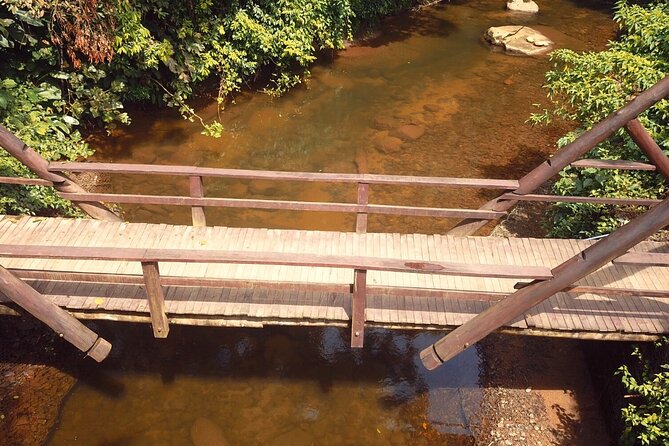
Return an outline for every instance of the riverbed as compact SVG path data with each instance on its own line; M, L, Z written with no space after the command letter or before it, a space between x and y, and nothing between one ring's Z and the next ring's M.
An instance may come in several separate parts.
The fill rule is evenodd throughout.
M149 326L100 323L94 327L115 345L110 360L99 366L84 366L77 374L79 381L64 401L46 445L192 445L197 426L207 425L212 439L223 436L230 445L426 444L471 445L493 431L505 432L503 401L516 399L528 404L527 413L537 413L537 438L567 438L567 444L598 444L580 437L542 434L570 420L575 433L582 429L578 404L595 407L585 375L569 380L584 364L571 364L569 373L557 373L546 385L532 365L546 364L555 346L567 345L564 357L579 359L577 344L496 338L479 348L471 348L435 372L427 372L417 361L417 352L444 334L368 329L363 350L350 350L347 330L332 328L294 328L236 329L173 327L168 340L153 340ZM525 23L545 30L559 46L579 50L600 49L615 33L607 3L560 0L540 2L541 13L535 17L509 14L501 1L453 1L391 17L343 51L322 57L305 83L280 99L252 92L237 93L220 116L226 130L220 140L202 136L200 126L180 119L173 110L132 111L133 124L93 143L100 161L319 172L361 172L412 175L517 178L549 155L569 125L560 122L536 129L525 123L537 104L546 104L542 78L551 65L547 58L511 57L490 49L480 38L489 26ZM310 229L353 230L353 216L335 214L207 209L207 223L219 225ZM287 199L317 201L354 200L354 190L344 187L205 180L206 196ZM492 197L483 191L458 189L374 188L371 202L473 208ZM186 194L187 181L159 177L115 175L105 180L102 190L125 193ZM449 220L371 216L369 231L443 233L456 222ZM189 208L149 206L123 206L124 217L129 221L189 224ZM197 110L206 120L218 115L215 104L206 104ZM523 373L498 360L497 354L516 359ZM564 409L563 417L549 420L551 404ZM526 350L538 355L532 364L522 355ZM523 444L529 438L517 436L510 444ZM515 407L515 415L525 420L522 407ZM542 381L543 395L531 386ZM500 406L492 412L491 397ZM592 432L602 432L592 421Z

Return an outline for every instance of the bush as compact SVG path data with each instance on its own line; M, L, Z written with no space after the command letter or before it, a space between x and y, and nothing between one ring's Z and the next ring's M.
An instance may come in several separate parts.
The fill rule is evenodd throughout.
M659 2L643 7L622 1L617 4L614 19L619 23L621 34L618 41L610 42L607 51L579 53L564 49L554 51L550 56L556 68L546 74L546 86L552 105L551 110L531 117L532 122L545 122L556 116L577 122L580 129L568 134L557 143L561 147L574 140L577 136L622 106L632 97L649 88L669 73L669 3ZM666 183L658 173L615 170L566 168L554 186L554 192L561 195L576 195L598 197L661 198L667 195ZM561 237L588 237L611 232L644 209L630 208L616 209L610 206L583 204L557 204L553 210L551 235ZM589 158L649 161L622 129L607 141L597 146L588 154ZM664 150L669 152L669 102L665 98L638 118Z
M370 20L408 5L410 0L377 0L370 2L354 0L233 0L225 2L198 0L187 2L171 0L5 0L0 7L0 122L49 160L82 158L92 154L79 133L86 127L103 127L110 130L131 120L123 108L129 101L175 107L187 119L200 121L206 134L217 137L223 130L220 121L204 122L188 103L198 89L211 88L212 80L218 84L217 99L221 111L229 94L266 77L260 88L270 94L281 94L302 81L319 50L343 48L345 40L351 37L353 23ZM73 213L72 208L47 188L0 186L0 213ZM25 176L30 173L0 151L0 175Z
M641 371L638 378L632 374L627 366L621 366L618 371L625 389L639 403L635 404L630 403L622 409L622 417L625 424L625 428L620 442L625 445L664 445L669 444L669 365L663 364L659 366L662 371L652 371L649 363L637 347L632 354L637 358ZM656 346L659 348L666 348L666 340Z

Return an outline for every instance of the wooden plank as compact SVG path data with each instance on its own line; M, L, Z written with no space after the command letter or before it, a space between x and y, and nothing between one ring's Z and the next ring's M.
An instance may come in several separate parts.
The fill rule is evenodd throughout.
M82 203L89 203L106 202L124 204L140 204L209 207L220 207L280 210L331 212L381 214L386 215L405 215L419 217L498 219L507 214L504 212L481 210L446 208L419 207L375 204L362 205L346 203L337 203L302 201L254 199L220 198L197 198L180 196L87 193L57 193L61 198Z
M189 188L190 196L194 198L204 198L204 189L202 179L202 177L198 176L189 176ZM192 222L193 226L200 227L206 226L206 220L204 208L200 206L191 206Z
M582 159L569 164L573 167L582 168L616 169L623 170L641 170L650 171L657 170L655 166L651 164L633 161L623 160L586 159Z
M364 344L364 332L366 316L366 306L367 294L366 287L367 271L355 269L352 299L351 324L351 348L362 348Z
M41 186L46 186L51 187L55 184L51 181L40 179L14 177L0 176L0 184L24 185Z
M158 264L157 262L142 262L142 267L149 306L154 337L159 338L166 338L169 333L169 324L165 310L165 301L160 279Z
M649 266L657 266L664 267L669 266L669 253L652 253L648 252L644 253L638 252L630 252L632 253L627 253L613 260L613 264L620 265Z
M502 189L513 190L519 187L517 180L494 179L410 176L368 174L321 173L305 172L269 171L182 166L147 164L56 162L49 165L48 170L52 172L100 172L134 174L144 174L209 177L246 179L255 180L273 180L313 182L357 183L403 185L408 186L445 186Z
M661 202L661 200L653 199L620 198L610 197L594 197L572 196L551 195L537 194L530 194L520 195L512 193L505 193L498 199L502 200L525 201L550 202L578 203L607 204L625 206L654 206Z

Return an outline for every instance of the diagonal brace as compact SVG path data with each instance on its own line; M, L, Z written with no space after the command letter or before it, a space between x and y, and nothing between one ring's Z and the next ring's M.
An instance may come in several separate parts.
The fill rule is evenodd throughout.
M58 306L6 269L0 265L0 290L3 294L54 330L62 337L89 356L99 362L105 359L111 350L111 344L84 325L69 313Z
M669 225L669 197L658 205L570 259L553 269L553 277L547 280L533 283L517 291L507 298L476 316L421 352L420 356L425 367L432 370L497 329L508 323L531 308L559 292L618 257L665 226Z

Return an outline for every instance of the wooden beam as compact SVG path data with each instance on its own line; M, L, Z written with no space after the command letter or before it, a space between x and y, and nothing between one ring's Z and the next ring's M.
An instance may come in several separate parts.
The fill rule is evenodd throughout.
M556 202L579 203L603 204L629 206L653 206L661 202L661 200L655 199L616 198L612 197L591 197L569 196L552 195L534 194L518 195L514 193L506 193L499 197L499 200L530 201L541 202Z
M53 172L49 170L49 163L36 152L4 127L0 124L0 147L2 147L12 156L27 167L43 180L48 181L53 183L55 189L60 192L76 194L79 193L86 193L85 189L64 175ZM77 204L87 214L96 219L110 221L120 221L122 220L104 205L104 204L97 202Z
M669 180L669 159L641 123L636 118L627 123L625 127L627 132L637 145L645 154L651 162L657 169L659 173L663 175L665 179Z
M364 344L364 328L366 317L366 301L367 297L366 282L367 270L355 270L354 275L354 280L352 298L351 325L351 348L362 348Z
M51 181L40 179L27 178L15 177L8 177L0 176L0 184L30 185L39 186L52 186L55 184Z
M189 176L189 182L190 196L194 198L204 198L204 190L203 186L202 177L198 176ZM193 226L198 227L202 227L206 226L206 218L205 216L204 207L200 206L192 206L191 209Z
M669 266L669 253L655 253L647 252L645 253L637 252L624 254L613 261L614 264L641 266L657 266L664 267Z
M111 349L111 344L88 328L71 315L62 309L0 265L0 292L51 328L62 337L80 350L100 363L107 357Z
M146 174L244 179L249 180L273 180L311 182L355 183L380 184L406 186L456 187L500 189L512 190L518 187L518 180L475 178L435 177L368 174L325 173L274 171L231 169L183 166L143 164L103 163L90 163L63 162L49 164L49 170L55 172L98 172L132 174Z
M589 159L583 159L572 162L570 165L577 168L590 168L607 169L651 171L657 170L655 166L651 164L633 161L623 160L611 160Z
M358 183L357 198L357 204L363 206L368 205L369 199L369 184L365 183ZM366 233L368 224L368 214L365 212L358 212L356 216L356 233Z
M180 249L111 248L99 247L74 247L0 244L0 257L76 259L85 260L115 260L149 262L177 262L251 264L342 268L447 275L500 278L524 278L547 279L553 276L549 268L537 266L523 266L492 264L464 264L460 263L414 260L404 260L357 256L341 256L271 252Z
M165 308L164 296L160 280L159 268L157 262L142 262L142 267L146 291L151 317L151 322L155 338L166 338L169 333L169 323L166 315Z
M597 145L605 140L622 127L641 113L669 95L669 75L650 88L641 93L620 109L614 112L587 131L579 136L575 141L562 148L551 158L542 163L520 179L519 186L514 192L518 195L525 195L533 192L551 178L558 174L562 169L576 161ZM481 219L464 219L448 232L449 235L465 236L474 234L488 222ZM497 198L488 202L478 209L483 210L507 211L518 202L510 200L501 200Z
M661 203L570 259L553 269L554 278L533 283L517 291L507 298L489 308L421 352L421 359L426 368L433 369L455 356L497 329L513 320L544 300L559 292L618 257L669 223L669 197Z
M96 202L101 201L117 203L188 206L201 206L282 210L331 212L362 213L432 217L494 219L504 215L504 212L463 209L457 209L388 205L361 205L350 203L309 202L303 201L252 199L220 198L196 198L180 196L86 193L60 193L59 197L76 202Z

